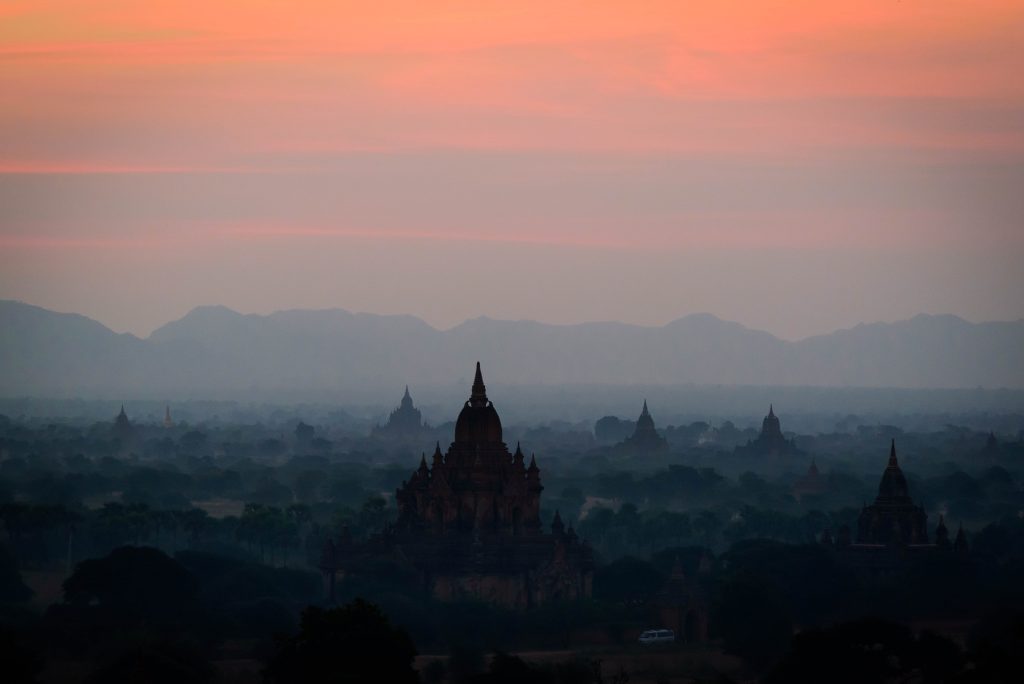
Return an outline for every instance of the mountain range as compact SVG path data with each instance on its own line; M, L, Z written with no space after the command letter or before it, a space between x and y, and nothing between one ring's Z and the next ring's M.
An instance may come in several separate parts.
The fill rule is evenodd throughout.
M657 328L610 322L560 325L476 318L442 331L415 317L374 315L340 310L286 310L267 315L245 315L221 306L200 307L143 338L116 333L94 320L75 314L58 313L19 302L0 300L0 395L66 397L119 396L208 397L339 396L409 385L428 386L469 385L475 360L483 363L488 381L519 385L669 385L675 384L934 388L1024 388L1024 321L972 323L951 315L921 315L900 322L867 324L791 342L706 314L690 315Z

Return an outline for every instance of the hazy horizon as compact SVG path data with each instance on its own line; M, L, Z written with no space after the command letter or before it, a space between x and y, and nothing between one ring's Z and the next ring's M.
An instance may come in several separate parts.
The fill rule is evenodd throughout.
M291 307L252 311L241 310L220 303L202 303L191 306L179 315L160 322L142 331L118 328L101 319L80 311L53 309L29 301L8 300L58 313L84 316L119 334L127 333L144 340L166 325L179 321L197 310L210 309L224 309L240 315L265 317L292 311L341 311L355 315L365 315L387 317L411 317L422 321L439 332L445 332L471 321L481 319L505 322L537 323L556 326L572 326L599 323L608 323L653 328L663 327L673 322L694 316L711 316L724 322L735 323L753 331L766 332L783 341L798 341L812 337L823 336L864 325L899 323L919 316L938 317L950 316L974 324L1016 322L1024 320L1024 315L1016 318L978 320L953 312L919 312L903 318L852 321L844 325L799 337L786 337L771 330L757 327L740 320L729 319L711 311L693 311L671 317L661 322L647 323L608 319L598 319L554 321L526 317L520 318L503 318L480 313L446 324L436 323L414 312L384 312L355 310L342 305L317 307Z

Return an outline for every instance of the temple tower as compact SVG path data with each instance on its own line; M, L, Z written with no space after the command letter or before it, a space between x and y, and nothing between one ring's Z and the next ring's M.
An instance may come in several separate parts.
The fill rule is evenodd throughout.
M857 540L857 544L891 545L928 544L928 536L926 527L927 515L920 506L915 505L909 494L907 481L899 465L894 440L892 440L888 463L880 481L878 494L873 504L864 507L859 517Z

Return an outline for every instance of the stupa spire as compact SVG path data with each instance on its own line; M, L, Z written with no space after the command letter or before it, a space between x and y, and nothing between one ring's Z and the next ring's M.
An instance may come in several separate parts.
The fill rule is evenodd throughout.
M557 536L561 536L564 532L564 524L560 515L560 513L557 509L554 518L551 525L552 533Z
M472 387L470 402L472 406L483 406L487 404L486 388L482 378L482 372L479 360L476 364L475 378Z

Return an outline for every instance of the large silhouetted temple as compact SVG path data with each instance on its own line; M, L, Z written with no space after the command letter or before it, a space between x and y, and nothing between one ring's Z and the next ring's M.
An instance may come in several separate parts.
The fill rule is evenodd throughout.
M915 504L910 496L907 481L899 465L893 440L891 446L888 463L880 481L878 494L873 504L864 507L859 516L856 543L877 545L928 544L927 515L922 507Z
M961 525L954 544L950 544L948 530L941 515L937 526L935 543L930 543L927 528L927 515L922 506L916 504L911 497L907 480L899 465L893 439L887 464L880 481L877 496L872 504L864 506L859 516L856 537L852 541L850 531L844 526L835 539L827 531L823 541L827 544L834 545L842 560L855 567L872 572L890 572L903 566L907 560L927 554L953 552L965 557L968 551L966 536Z
M520 609L551 601L588 597L591 593L592 551L556 514L550 533L543 533L540 515L540 495L543 489L539 469L532 455L528 467L520 447L512 454L503 441L501 420L487 396L479 363L470 396L457 418L454 440L443 454L438 443L428 466L427 457L397 491L398 520L395 525L363 545L344 538L330 541L325 548L321 565L331 583L337 572L346 570L350 560L376 553L400 558L414 570L427 591L440 600L479 599Z

